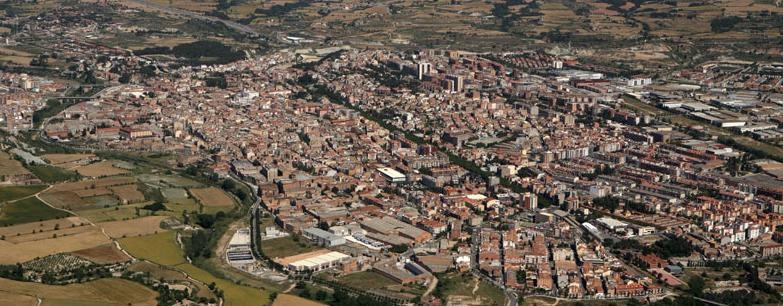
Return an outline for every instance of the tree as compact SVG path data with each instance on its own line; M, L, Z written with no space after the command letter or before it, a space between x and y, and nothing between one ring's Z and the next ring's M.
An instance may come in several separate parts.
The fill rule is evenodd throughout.
M407 245L401 244L397 244L399 245L394 245L390 250L395 253L403 253L407 251L408 251L409 247Z
M693 276L687 282L690 289L689 288L690 293L694 295L695 296L700 296L702 295L705 288L705 280L700 276Z
M320 290L316 292L315 297L317 300L322 301L326 299L327 297L327 293L325 291L321 290Z

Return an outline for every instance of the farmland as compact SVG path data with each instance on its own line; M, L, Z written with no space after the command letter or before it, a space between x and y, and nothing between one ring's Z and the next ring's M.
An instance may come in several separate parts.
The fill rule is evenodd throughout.
M209 187L207 188L198 188L190 189L189 191L193 196L196 199L203 205L209 207L230 207L234 205L233 199L220 189L213 187Z
M0 226L5 226L30 222L62 218L65 217L70 216L70 213L52 208L34 197L30 197L13 202L6 203L0 206Z
M93 303L97 305L109 305L113 304L122 305L132 304L137 305L156 305L156 293L140 284L120 279L102 279L90 282L63 286L47 285L36 283L14 281L0 278L0 287L5 293L43 298L45 305L81 305L79 303Z
M95 224L103 229L111 238L118 238L140 236L159 233L166 231L159 226L161 222L169 217L163 216L149 216L125 221L114 221Z
M40 234L33 236L36 240L30 240L17 243L0 240L0 249L4 250L0 255L0 263L11 264L19 262L24 262L39 257L62 252L71 252L91 248L110 243L110 241L98 228L90 226L85 226L78 229L82 232L73 233L68 235L59 235L55 236L56 233L51 233ZM72 231L71 227L60 231Z
M324 304L302 298L293 295L287 294L279 294L272 305L273 306L301 305L302 306L321 306L327 304Z
M112 176L130 173L127 170L119 168L115 166L115 162L111 161L102 161L95 163L78 167L74 169L81 175L88 177L101 177Z
M88 160L96 158L95 154L45 154L40 157L52 164L52 165L64 168L71 168L80 164Z
M9 176L29 174L30 172L18 161L14 159L6 152L0 151L0 176Z
M119 240L123 248L136 258L145 259L162 265L173 266L185 262L184 253L176 243L174 232L164 232L156 234L144 236L124 238Z
M28 167L31 172L42 181L46 183L55 183L59 182L75 180L79 178L79 174L75 172L48 165L32 165Z
M0 187L0 202L10 201L18 199L32 195L45 189L47 186L39 185L33 185L29 186L18 186Z
M72 254L83 258L95 263L102 264L107 264L127 261L131 259L116 247L114 243L110 243L86 249L75 251L70 254Z

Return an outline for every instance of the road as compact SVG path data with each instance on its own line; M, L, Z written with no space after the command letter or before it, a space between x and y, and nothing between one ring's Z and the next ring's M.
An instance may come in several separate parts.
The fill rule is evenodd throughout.
M157 4L142 0L127 1L141 6L166 13L173 15L214 22L220 22L232 29L245 34L261 36L262 34L251 27L233 21L220 19L220 18L209 16L186 10Z

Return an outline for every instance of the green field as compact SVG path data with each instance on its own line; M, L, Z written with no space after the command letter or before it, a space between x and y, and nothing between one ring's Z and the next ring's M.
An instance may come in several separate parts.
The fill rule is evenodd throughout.
M73 171L65 170L57 167L45 165L34 165L27 167L31 172L42 181L46 183L53 183L78 179L80 176L79 174Z
M287 236L289 237L278 238L261 241L261 250L267 257L272 258L285 257L299 254L316 250L318 248L306 242L306 238L301 237L300 236L296 242L294 236Z
M256 305L266 305L269 301L269 294L263 290L236 284L227 280L216 277L208 272L191 264L186 263L175 266L175 267L187 273L195 279L207 284L214 282L218 287L224 291L225 297L225 306L231 306Z
M119 239L122 248L129 252L134 257L151 261L163 265L172 266L186 262L185 261L183 250L176 244L176 232L167 232L144 236Z
M32 185L30 186L16 186L4 187L0 188L0 202L10 201L22 198L28 196L32 195L44 189L48 186L42 185Z
M351 287L363 289L375 289L382 288L396 284L396 282L378 273L370 271L364 271L347 275L338 279L339 282Z
M34 197L32 197L9 203L0 206L0 226L4 226L31 222L62 218L70 216L70 213L52 208Z

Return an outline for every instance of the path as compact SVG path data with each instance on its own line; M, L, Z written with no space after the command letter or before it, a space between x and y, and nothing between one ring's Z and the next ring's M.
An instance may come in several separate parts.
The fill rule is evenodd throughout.
M435 290L437 286L439 281L437 277L433 277L433 280L430 284L425 292L422 296L422 301L423 299L423 298L428 296Z

